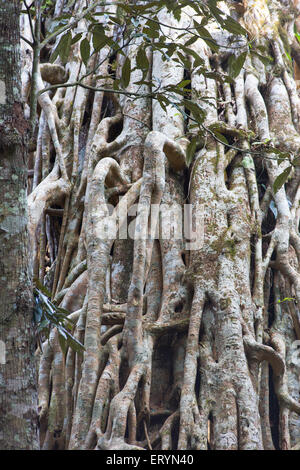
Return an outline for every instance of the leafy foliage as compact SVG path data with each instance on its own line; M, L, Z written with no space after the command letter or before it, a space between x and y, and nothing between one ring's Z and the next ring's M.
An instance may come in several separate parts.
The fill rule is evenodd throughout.
M35 301L33 314L39 341L41 340L41 334L48 339L52 328L57 328L58 332L59 342L62 350L65 354L67 349L69 346L76 352L81 353L84 351L84 347L71 333L75 323L69 318L69 312L61 307L56 306L54 302L51 301L51 293L36 279L36 286L34 289L34 297Z
M225 81L232 83L239 74L249 56L256 56L266 66L272 65L273 58L268 55L267 46L248 40L247 30L234 19L223 12L218 6L218 0L197 1L189 0L180 0L176 2L168 0L156 0L147 2L117 2L117 12L95 11L93 5L105 6L107 2L92 2L81 15L87 21L87 30L74 35L73 29L75 25L72 13L64 14L52 21L48 35L42 43L46 45L48 39L59 38L50 59L52 63L59 57L62 63L66 65L72 45L80 42L80 55L88 71L81 80L91 73L95 73L97 69L89 69L89 60L92 56L105 48L107 52L106 59L112 62L117 53L125 56L120 77L96 75L98 79L113 79L111 90L127 94L134 100L145 95L138 92L133 93L127 90L133 70L141 70L142 77L135 85L148 85L152 90L148 96L158 101L164 111L171 105L177 109L187 124L187 137L190 137L190 143L187 148L187 163L191 164L198 142L207 131L204 126L206 113L201 104L202 97L198 104L190 98L190 80L184 80L179 83L164 86L155 78L147 79L150 65L147 55L148 49L160 53L163 61L173 61L191 74L196 70L205 77L221 82ZM192 46L200 37L214 53L219 53L220 46L209 31L208 25L214 20L222 30L228 31L232 48L227 61L227 74L221 74L217 71L208 70L203 60ZM170 42L165 26L159 19L159 13L164 7L179 21L185 6L190 6L194 13L189 25L184 28L169 26L178 32L177 41ZM285 159L291 160L291 155L284 153L267 143L258 143L262 144L253 151L251 146L249 153L262 150L265 154L271 153L277 157L279 163ZM141 42L134 61L126 55L126 47L138 37ZM278 191L286 181L292 169L292 165L279 175L274 184L274 192ZM229 147L228 140L225 134L212 127L209 132L217 141ZM48 9L53 6L53 0L43 0L42 5L42 14L46 15ZM75 1L69 0L68 7L71 11ZM197 127L198 138L192 130L193 126ZM299 35L295 29L295 38L300 42ZM35 10L26 12L34 16ZM113 27L115 32L112 37L111 33ZM110 71L114 73L113 64ZM80 85L81 81L75 84Z
M292 166L290 166L286 168L276 179L273 186L274 193L276 193L283 185L287 180L290 173L292 169Z
M138 68L142 73L142 79L135 84L140 85L146 84L152 86L151 98L158 100L164 111L168 105L175 106L187 121L186 111L198 126L200 131L206 115L203 108L189 99L189 80L177 84L164 87L153 81L147 81L147 74L149 70L149 61L147 57L147 48L150 47L161 54L163 62L171 60L183 67L191 73L195 70L208 78L231 82L239 73L244 64L249 51L249 46L243 46L241 54L232 54L229 59L228 66L228 75L222 76L217 72L207 70L203 60L191 46L200 38L215 52L219 51L219 46L208 30L207 26L211 20L216 21L222 29L226 29L232 36L232 44L241 37L247 38L247 31L235 20L219 9L217 5L218 0L210 0L206 2L194 2L190 0L180 0L176 2L165 0L158 0L147 2L123 2L117 3L117 13L95 12L88 7L86 12L83 16L88 24L87 32L73 35L72 14L65 14L55 19L52 24L50 36L61 36L49 60L53 62L59 57L64 65L67 60L71 46L80 41L80 51L83 62L88 67L90 57L104 48L108 48L107 59L112 59L117 52L125 55L126 46L138 37L143 40L138 50L134 65L129 57L125 57L120 78L114 80L112 91L126 90L130 81L132 71ZM195 18L191 19L190 25L186 28L174 27L178 31L178 41L171 43L165 31L164 24L159 21L158 13L165 8L174 15L175 19L180 20L183 8L188 6L193 9ZM111 26L119 30L120 40L111 37ZM222 142L226 140L224 136L216 135ZM68 6L71 8L74 2L70 1ZM104 75L96 78L108 79ZM98 2L100 6L106 2ZM132 99L137 99L136 94ZM91 70L87 74L95 72ZM202 19L197 21L197 17Z

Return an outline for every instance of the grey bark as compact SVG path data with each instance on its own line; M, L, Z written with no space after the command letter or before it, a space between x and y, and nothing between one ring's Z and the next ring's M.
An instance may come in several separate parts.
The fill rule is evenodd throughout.
M0 148L0 337L2 348L0 367L0 449L38 449L37 418L37 401L36 370L34 354L34 335L32 305L32 283L29 266L27 219L27 125L23 115L23 106L21 100L20 35L19 27L20 1L14 0L9 2L1 0L0 5Z

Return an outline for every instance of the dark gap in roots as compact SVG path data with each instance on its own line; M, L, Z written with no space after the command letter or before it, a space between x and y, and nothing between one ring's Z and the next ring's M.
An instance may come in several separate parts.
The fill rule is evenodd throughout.
M123 121L124 120L120 121L111 125L110 126L108 136L107 143L109 143L113 141L121 134L123 127Z
M95 93L91 91L89 91L89 92L85 109L83 117L82 126L87 126L89 125L93 107L93 103L95 95Z
M265 101L268 101L268 84L266 83L264 84L259 84L258 89L260 92L262 96ZM266 47L265 53L268 54L273 54L272 48L270 47L268 47L269 51L268 52Z
M143 310L142 314L145 315L147 312L147 296L144 295L143 298Z
M55 439L53 447L52 449L55 450L59 450L59 445L57 441ZM55 438L55 436L53 437Z
M117 58L117 54L112 54L109 59L108 68L108 73L110 77L113 81L116 79L116 67L113 66Z
M119 380L120 390L122 390L125 385L129 375L129 372L128 361L125 355L126 354L121 354L121 363L119 369Z
M200 375L200 361L198 357L197 360L197 368L195 384L195 394L196 398L198 398L200 391L201 376Z
M83 170L86 153L86 146L88 135L88 129L90 121L90 119L88 119L88 120L85 124L81 126L79 136L79 153L78 157L79 157L77 174L76 183L77 188L80 184L81 175Z
M189 169L187 168L185 168L183 172L183 176L180 176L182 182L183 179L183 186L184 196L186 199L185 203L186 202L187 203L189 192L189 188L190 176Z
M89 449L86 450L92 450L96 448L97 442L97 436L95 432L92 439L92 440L90 444L90 445Z
M105 118L113 116L115 113L115 107L110 97L106 94L104 94L102 104L100 116L100 121Z
M255 269L255 247L257 239L257 238L256 234L252 234L250 238L250 248L251 252L250 261L249 280L250 284L251 292L253 292L255 276L254 277Z
M270 425L273 443L276 450L280 450L279 441L279 406L273 382L273 373L272 368L273 367L269 366L269 407Z
M161 410L161 413L157 412L155 415L150 417L150 427L152 431L154 428L158 430L161 429L161 428L166 420L170 415L170 411L166 410Z
M112 257L114 253L114 244L113 242L110 252L110 256Z
M59 241L62 222L63 217L57 216L51 216L53 215L49 216L50 222L50 232L53 244L54 250L54 260L56 260L57 255L58 251L58 247ZM50 208L57 209L61 209L64 208L58 205L54 205Z
M241 166L240 165L240 160L242 159L238 156L236 156L225 169L224 174L225 185L228 190L229 190L233 189L231 184L232 180L232 176L233 172L237 165ZM231 145L236 145L235 139L227 135L226 136L227 142ZM225 150L226 152L226 148L225 146Z
M259 198L260 203L266 191L268 180L268 176L267 172L265 168L262 164L261 159L257 158L259 159L256 159L255 164L257 172L257 182L259 197Z
M171 384L173 384L173 351L169 349L173 338L173 334L166 334L160 337L159 341L154 349L152 356L152 373L150 395L150 407L157 411L163 409L165 406L165 399L170 389Z
M275 227L276 223L277 215L277 209L273 200L271 200L269 208L267 215L264 219L262 225L262 234L264 235L269 233L273 231ZM266 252L268 245L268 243L264 243L263 246L265 252ZM273 254L274 256L274 251Z
M128 440L129 434L129 412L128 410L126 422L126 427L125 436L124 436L126 441L127 438Z
M236 114L237 112L237 107L235 98L235 94L234 85L232 84L230 84L232 104L232 108L234 113Z
M218 120L225 122L226 120L226 105L224 104L225 100L222 84L217 81L217 108ZM209 62L211 62L212 71L216 66L216 64L214 64L214 60L213 60Z
M228 212L226 212L226 216L227 228L229 228L231 224L231 220L230 213Z
M141 442L142 441L146 439L145 433L144 430L144 426L143 421L144 423L144 419L140 414L140 404L142 399L142 395L140 387L138 385L138 387L134 401L136 409L137 420L136 427L136 440Z
M178 313L182 312L184 305L185 304L181 301L179 301L176 305L174 310L177 314Z
M190 83L188 84L184 87L186 91L184 98L188 100L192 99L191 98L191 74L190 70L186 69L184 69L184 75L183 80L190 80ZM189 120L188 118L190 115L190 110L185 107L184 108L184 133L187 133L188 131L188 124Z
M186 253L184 252L182 252L181 255L182 260L185 266L187 266Z
M205 336L206 337L208 336L206 335L211 335L211 329L210 314L212 311L212 306L209 300L206 300L203 307L202 314L202 320L200 326L198 338L198 344L202 343Z
M215 333L212 329L211 333L211 337L212 351L213 358L216 364L217 362L218 364L218 354L216 346L215 337Z
M212 412L210 412L208 417L208 421L207 438L207 449L209 450L213 450L213 420L214 422Z
M109 415L109 404L113 398L112 390L110 390L109 397L109 399L105 401L104 405L103 406L102 415L101 419L100 426L102 433L105 433L107 428Z
M53 169L55 162L56 157L56 153L52 142L50 143L49 160L49 172Z
M142 409L141 405L143 402L143 391L145 387L146 386L144 377L141 377L138 384L136 394L134 399L134 403L136 412L137 419L136 434L136 438L138 441L142 441L146 439L145 431L144 426L144 421L146 420L147 427L149 432L149 426L150 418L149 416L145 416L144 409Z
M179 432L179 426L180 422L179 421L179 416L177 419L173 421L173 424L171 432L172 448L173 449L177 449L178 444Z
M268 327L269 329L272 325L275 319L274 299L274 292L273 287L274 287L272 282L273 278L273 270L271 270L271 281L270 279L271 284L269 301L268 310Z
M226 139L229 145L238 146L238 142L236 138L235 137L228 134L225 134L224 136ZM228 166L227 168L230 167L234 168L233 167L236 163L236 159L240 159L240 157L238 156L233 159L233 160ZM225 144L224 145L224 149L225 153L230 150L230 147Z

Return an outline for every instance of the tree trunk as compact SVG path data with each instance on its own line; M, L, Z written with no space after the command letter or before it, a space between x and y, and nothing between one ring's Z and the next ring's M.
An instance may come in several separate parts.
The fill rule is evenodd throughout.
M244 39L210 21L206 28L219 46L218 52L199 37L187 48L170 58L155 46L155 34L148 43L137 33L125 47L122 41L124 16L116 9L117 21L111 24L103 14L114 15L114 5L96 7L97 21L123 50L111 53L111 41L88 59L86 51L96 46L88 34L84 43L76 41L66 50L67 38L54 64L49 64L49 53L59 47L61 35L41 55L41 64L37 72L37 89L52 88L38 96L38 142L29 160L34 176L29 197L29 223L35 274L52 292L53 301L69 311L76 323L73 334L86 347L83 355L69 347L66 353L60 348L59 331L54 327L40 354L39 391L42 449L289 449L300 442L300 361L297 353L300 337L300 284L299 191L300 173L297 157L300 142L299 125L300 104L297 85L300 50L296 31L300 5L296 2L252 1L218 3L219 9L246 29L251 48ZM191 38L190 22L196 12L186 5L179 16L163 7L156 16L167 43L183 45ZM79 19L86 2L78 0L72 8L57 0L42 28L49 35L51 21L63 13L69 14L73 38L87 30L90 19ZM182 107L150 97L151 91L170 87L187 79L192 107ZM128 28L143 30L147 18L133 18ZM30 70L32 56L23 43L24 70ZM206 115L199 129L193 126L199 108ZM289 174L278 189L278 177L286 170ZM26 17L23 21L23 36L30 38ZM234 77L231 83L217 79L227 73ZM184 215L194 238L184 230ZM144 75L139 64L151 63ZM233 57L246 59L239 68ZM127 81L128 62L130 58L131 74ZM115 81L115 93L108 93ZM195 144L192 156L189 141ZM193 209L188 217L188 203Z
M1 344L0 377L0 449L35 449L39 448L37 429L37 403L36 366L34 356L35 341L34 336L32 302L32 287L29 267L27 218L27 149L26 138L28 126L23 115L23 106L21 96L20 37L19 21L20 17L20 2L16 0L9 2L1 1L0 10L0 34L1 38L0 51L0 144L1 148L0 163L0 260L0 336Z

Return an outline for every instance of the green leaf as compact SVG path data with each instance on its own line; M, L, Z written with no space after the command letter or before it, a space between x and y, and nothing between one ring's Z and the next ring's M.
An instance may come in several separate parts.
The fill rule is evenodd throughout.
M72 45L76 43L81 39L82 35L82 33L79 33L75 35L71 42L71 46Z
M183 54L181 52L177 51L177 54L180 59L180 60L183 65L185 69L189 69L190 65L190 63L188 57L187 57Z
M231 55L228 60L229 74L231 77L236 78L239 74L245 62L247 55L248 51L245 51L236 58L235 55Z
M72 42L72 35L70 31L68 31L60 40L55 50L50 59L50 62L53 63L59 55L64 66L67 62L69 57L70 49Z
M67 341L68 346L70 346L75 352L80 353L82 354L85 349L85 348L77 339L70 335L69 334Z
M77 339L72 336L71 332L75 326L75 322L70 318L68 318L69 312L61 307L57 307L50 299L50 293L37 279L34 283L40 287L39 290L36 286L34 289L35 304L34 309L34 318L37 324L37 332L42 332L48 339L51 327L56 327L58 331L58 339L63 352L65 353L68 346L77 352L82 352L85 348Z
M97 31L93 31L92 42L93 42L93 46L95 51L98 51L104 47L107 43L107 39L104 32L100 32L100 30L95 30Z
M87 66L88 60L90 57L90 44L86 37L81 41L80 46L80 53L85 66Z
M231 17L229 16L227 16L227 18L221 22L221 26L228 31L236 35L240 35L247 36L247 30L244 28L236 21Z
M61 326L59 325L57 328L60 336L61 335L66 341L67 339L67 335L65 329Z
M184 88L191 83L191 80L184 80L180 82L177 86L179 88Z
M284 184L287 180L292 168L292 166L290 166L286 168L276 179L273 186L274 193L276 193Z
M187 166L189 166L190 165L192 161L196 150L197 142L197 137L193 137L187 148L186 153L186 158Z
M38 280L40 279L35 278L34 281L34 283L37 289L34 290L34 292L38 294L37 290L38 290L44 293L47 297L51 298L51 292Z
M146 72L149 68L149 63L144 47L140 47L138 50L136 58L137 67L142 70Z
M289 297L285 297L284 299L280 300L277 301L278 304L288 301L294 301L297 299Z
M122 68L121 82L121 86L124 88L127 88L128 84L129 86L131 71L131 63L129 58L127 57Z
M194 36L190 38L185 44L186 48L187 47L191 45L197 41L198 39L198 37L196 36Z
M59 331L58 338L61 349L64 355L66 354L67 350L67 340L65 336Z
M292 58L289 53L285 50L285 52L286 56L290 62L292 62Z
M206 115L205 111L196 103L190 100L185 99L184 101L183 99L183 105L191 112L192 112L194 118L199 124L203 123L204 119L205 119Z
M224 21L223 16L222 18L223 13L216 5L216 0L208 0L207 2L210 12L215 19L222 25L223 21Z
M188 47L184 46L182 46L182 50L184 51L186 55L190 55L194 58L193 67L195 68L201 65L204 65L204 60L192 49Z
M209 32L204 26L200 24L195 20L193 20L194 26L198 34L208 45L214 52L218 52L219 48L219 46L218 45Z
M164 111L166 112L167 111L167 107L170 103L168 99L165 96L161 95L157 95L156 98L160 105L163 110Z
M181 15L181 9L178 8L178 9L173 12L174 18L178 21L180 21Z
M159 23L158 22L157 17L155 17L156 22L150 19L146 22L146 26L150 28L151 30L155 31L159 31L160 27Z
M155 39L159 38L159 32L155 30L148 27L144 27L143 30L143 34L147 35L148 37L152 39Z
M167 55L171 58L174 53L175 52L177 47L175 43L171 43L173 44L168 44L167 47Z
M228 142L224 135L214 130L213 133L217 140L222 142L224 145L228 145Z
M59 47L59 55L63 64L66 64L68 60L70 52L71 45L72 39L72 35L70 31L61 39Z
M110 15L109 17L112 22L121 26L123 23L122 19L118 18L114 16Z
M294 158L292 163L294 167L295 166L300 166L300 157L295 157L297 158Z

